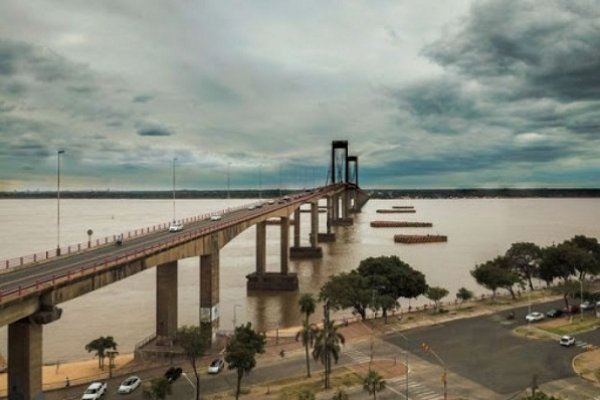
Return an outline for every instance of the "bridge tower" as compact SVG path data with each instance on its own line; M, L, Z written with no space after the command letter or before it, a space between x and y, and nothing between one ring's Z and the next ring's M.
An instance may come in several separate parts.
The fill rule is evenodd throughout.
M348 140L336 140L332 141L331 154L331 184L339 183L348 182Z

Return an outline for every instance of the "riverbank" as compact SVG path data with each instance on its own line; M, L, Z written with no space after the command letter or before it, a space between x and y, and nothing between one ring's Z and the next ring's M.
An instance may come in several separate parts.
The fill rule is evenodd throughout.
M487 296L462 304L452 301L443 304L444 312L432 313L432 306L426 306L406 312L396 312L389 315L387 322L380 316L362 321L358 318L349 319L345 318L337 319L340 331L349 343L369 339L371 335L379 336L394 332L443 323L450 320L474 317L498 312L527 304L530 297L522 295L513 301L509 296L499 296L493 301ZM45 391L64 388L68 376L71 386L84 385L95 380L103 380L108 378L108 369L102 370L98 369L98 362L96 358L56 365L46 365L43 370L43 386ZM302 353L303 349L300 343L295 341L294 337L299 328L298 326L267 333L267 346L265 354L260 356L259 364L277 362L283 356ZM115 360L113 376L117 377L145 371L152 377L151 371L156 370L155 376L159 376L162 369L168 362L144 361L135 360L132 354L119 354ZM531 295L531 303L539 303L562 298L546 290L536 290ZM6 376L4 372L0 377L0 395L5 395L7 389ZM207 365L212 355L208 355L201 360L200 365ZM291 385L287 382L284 386Z

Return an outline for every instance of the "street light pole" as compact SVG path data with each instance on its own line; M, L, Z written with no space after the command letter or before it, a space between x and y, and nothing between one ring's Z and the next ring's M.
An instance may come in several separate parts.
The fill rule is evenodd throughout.
M231 162L228 162L227 165L227 199L230 199L230 168Z
M259 167L259 199L262 199L262 164L260 164Z
M583 277L581 277L580 280L580 317L582 321L584 317L583 312L583 306L582 308L583 300Z
M60 164L61 154L65 154L65 150L61 149L57 151L57 249L56 251L58 257L61 253L60 246Z
M173 199L173 221L174 223L176 219L175 192L176 178L175 169L175 163L177 159L177 157L174 157L172 163L172 170L173 174L172 179L173 187L172 191Z
M431 349L430 345L426 343L422 343L422 349L427 352L431 352L440 363L442 364L443 368L443 372L442 379L444 390L444 400L447 400L447 370L445 362L441 359L433 349Z

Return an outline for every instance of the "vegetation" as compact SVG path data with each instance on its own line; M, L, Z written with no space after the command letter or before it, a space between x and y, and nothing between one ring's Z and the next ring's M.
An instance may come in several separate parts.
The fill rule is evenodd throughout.
M471 291L463 287L461 287L456 294L456 298L461 301L460 302L458 306L460 308L464 302L469 300L473 298L475 294Z
M196 399L200 400L200 375L198 368L197 361L203 354L207 348L209 343L205 333L201 331L200 327L196 326L183 326L177 330L176 337L176 344L180 346L183 350L186 358L192 367L196 380Z
M246 324L236 327L233 335L226 346L225 351L225 360L228 364L228 369L235 369L237 373L236 400L239 399L243 375L249 373L256 365L256 354L263 353L266 343L265 335L260 333L256 333L252 328L251 322Z
M505 257L511 269L520 274L522 279L526 280L529 286L530 290L533 290L532 278L539 275L539 265L541 261L542 251L538 246L533 243L525 242L520 242L512 244L505 254Z
M335 309L351 308L365 320L367 307L376 310L381 307L386 324L388 311L396 306L399 298L414 298L425 293L427 286L424 275L420 272L415 270L395 256L382 256L380 257L370 257L361 261L357 270L332 276L321 289L320 298L326 301Z
M363 381L363 386L364 390L368 392L371 395L373 395L373 399L376 400L377 393L385 389L386 383L382 376L378 372L374 370L369 370L367 375Z
M471 274L479 284L492 291L492 298L495 299L496 293L499 288L506 288L509 292L514 300L516 297L513 290L513 286L520 281L519 275L507 267L506 260L504 257L496 257L495 259L476 266L474 270L471 271Z
M299 400L315 400L316 398L314 393L308 389L302 389L298 395L297 398Z
M549 396L542 392L536 392L536 393L522 398L522 400L560 400L560 398L557 398L553 396Z
M341 350L341 345L345 344L345 339L343 335L337 331L337 328L332 320L324 323L323 329L318 329L312 354L315 360L319 360L324 367L325 373L325 380L324 385L326 389L329 388L329 377L331 373L331 357L334 361L337 364Z
M143 394L144 398L148 399L157 400L161 400L165 399L167 395L171 394L171 386L167 379L163 377L151 379L148 385L144 384L143 390Z
M98 357L99 364L99 368L102 369L104 368L104 359L106 356L106 351L110 349L115 350L117 349L117 344L112 336L108 336L106 337L102 336L99 338L95 339L87 344L86 343L85 350L89 353L93 351L96 352L95 356Z
M349 400L349 396L348 395L344 390L340 389L339 388L333 396L331 400Z
M450 293L447 289L440 287L428 287L426 293L425 292L425 297L434 302L434 312L437 312L440 307L440 301Z
M303 294L299 300L299 306L301 311L305 316L302 328L296 335L296 341L301 340L305 349L305 353L307 373L307 377L311 378L310 367L309 347L312 347L317 333L317 327L313 324L308 323L310 315L314 313L316 306L316 300L312 294Z

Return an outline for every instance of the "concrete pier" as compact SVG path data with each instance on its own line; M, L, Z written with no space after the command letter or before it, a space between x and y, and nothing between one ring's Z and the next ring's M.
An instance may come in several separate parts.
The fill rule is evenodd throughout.
M178 284L178 275L177 260L156 266L156 335L158 339L164 338L165 341L170 341L175 337L177 329L178 297L177 282Z
M216 250L211 253L200 256L200 329L214 342L219 325L220 310L219 309L219 251Z
M39 399L43 398L42 387L42 353L43 327L39 324L32 323L27 318L10 324L8 328L8 399Z

